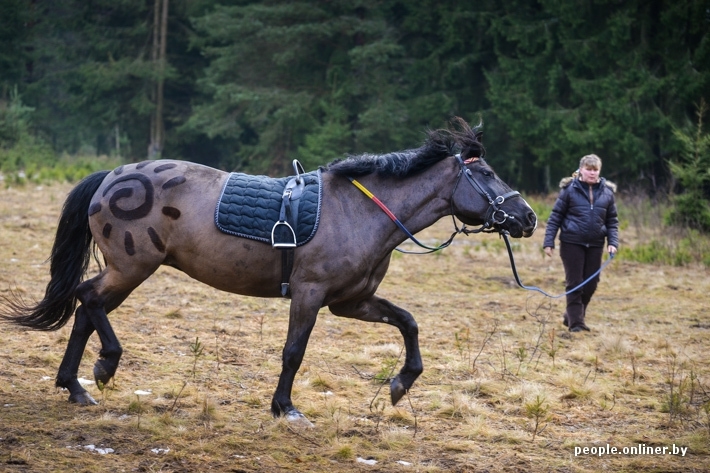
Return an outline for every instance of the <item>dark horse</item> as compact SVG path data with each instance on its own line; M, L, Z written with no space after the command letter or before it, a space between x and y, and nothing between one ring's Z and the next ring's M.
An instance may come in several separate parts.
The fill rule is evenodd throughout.
M87 405L97 403L77 380L78 367L90 335L96 330L102 346L93 370L99 388L114 376L123 350L106 316L126 299L128 295L162 265L175 267L197 280L224 291L256 297L281 297L282 254L271 245L221 233L214 224L214 209L229 173L189 162L160 160L122 166L112 171L97 172L84 179L69 194L62 211L51 255L50 278L43 301L29 307L18 298L6 297L0 316L17 324L37 330L55 330L65 325L74 313L74 324L55 384L70 391L69 401ZM292 387L320 308L327 306L334 315L393 325L401 331L406 352L404 364L390 385L392 404L397 403L423 371L418 341L418 326L410 313L375 294L388 269L392 251L407 239L403 227L415 234L451 214L467 225L481 225L489 230L507 232L515 238L532 236L538 220L527 202L500 180L485 160L480 131L457 118L450 129L431 131L420 148L380 155L368 154L337 160L322 168L322 199L319 228L308 243L294 249L290 286L291 303L288 331L282 357L282 369L271 405L272 414L294 420L304 418L291 402ZM98 275L82 282L92 253L92 240L104 256L105 266ZM399 218L400 227L362 191L367 188Z

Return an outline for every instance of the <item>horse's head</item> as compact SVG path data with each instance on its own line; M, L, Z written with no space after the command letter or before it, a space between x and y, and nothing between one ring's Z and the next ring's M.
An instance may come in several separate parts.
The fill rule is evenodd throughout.
M471 156L464 158L457 154L456 159L460 168L455 190L452 196L452 209L455 216L464 223L468 225L482 226L484 231L506 231L515 238L530 237L536 229L537 223L537 216L533 210L517 191L513 191L509 186L500 179L482 157L476 156Z
M499 178L484 159L485 149L481 141L482 133L479 126L472 128L462 119L456 118L452 121L455 129L433 132L432 139L444 141L448 138L452 139L460 150L456 157L458 168L458 176L451 200L453 214L466 225L482 226L481 231L506 231L513 237L530 237L537 227L537 215L522 197Z

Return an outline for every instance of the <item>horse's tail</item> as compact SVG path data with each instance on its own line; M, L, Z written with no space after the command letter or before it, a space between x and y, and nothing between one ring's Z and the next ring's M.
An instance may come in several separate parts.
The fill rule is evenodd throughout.
M56 330L64 326L72 315L77 305L76 288L81 283L90 261L92 237L89 227L89 207L92 197L99 187L109 171L99 171L85 178L70 192L63 206L50 258L50 272L51 278L46 288L44 298L35 305L27 304L14 293L9 297L1 297L8 307L0 309L0 317L18 325L44 331Z

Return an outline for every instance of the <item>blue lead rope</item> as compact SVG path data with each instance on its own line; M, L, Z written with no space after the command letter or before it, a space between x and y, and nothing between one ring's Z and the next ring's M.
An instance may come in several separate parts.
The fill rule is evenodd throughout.
M516 282L521 288L532 291L537 291L550 298L555 299L563 297L577 290L585 285L601 273L601 272L614 258L614 253L609 253L609 257L598 270L579 285L561 294L554 296L535 286L527 286L522 283L517 271L511 246L506 232L502 230L501 235L502 235L506 245L510 260L512 269Z

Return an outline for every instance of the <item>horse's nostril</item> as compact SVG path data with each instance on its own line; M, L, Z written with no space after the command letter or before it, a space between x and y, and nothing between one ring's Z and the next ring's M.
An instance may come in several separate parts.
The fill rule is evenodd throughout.
M527 215L527 221L532 225L536 223L537 219L537 217L534 211L530 211Z

